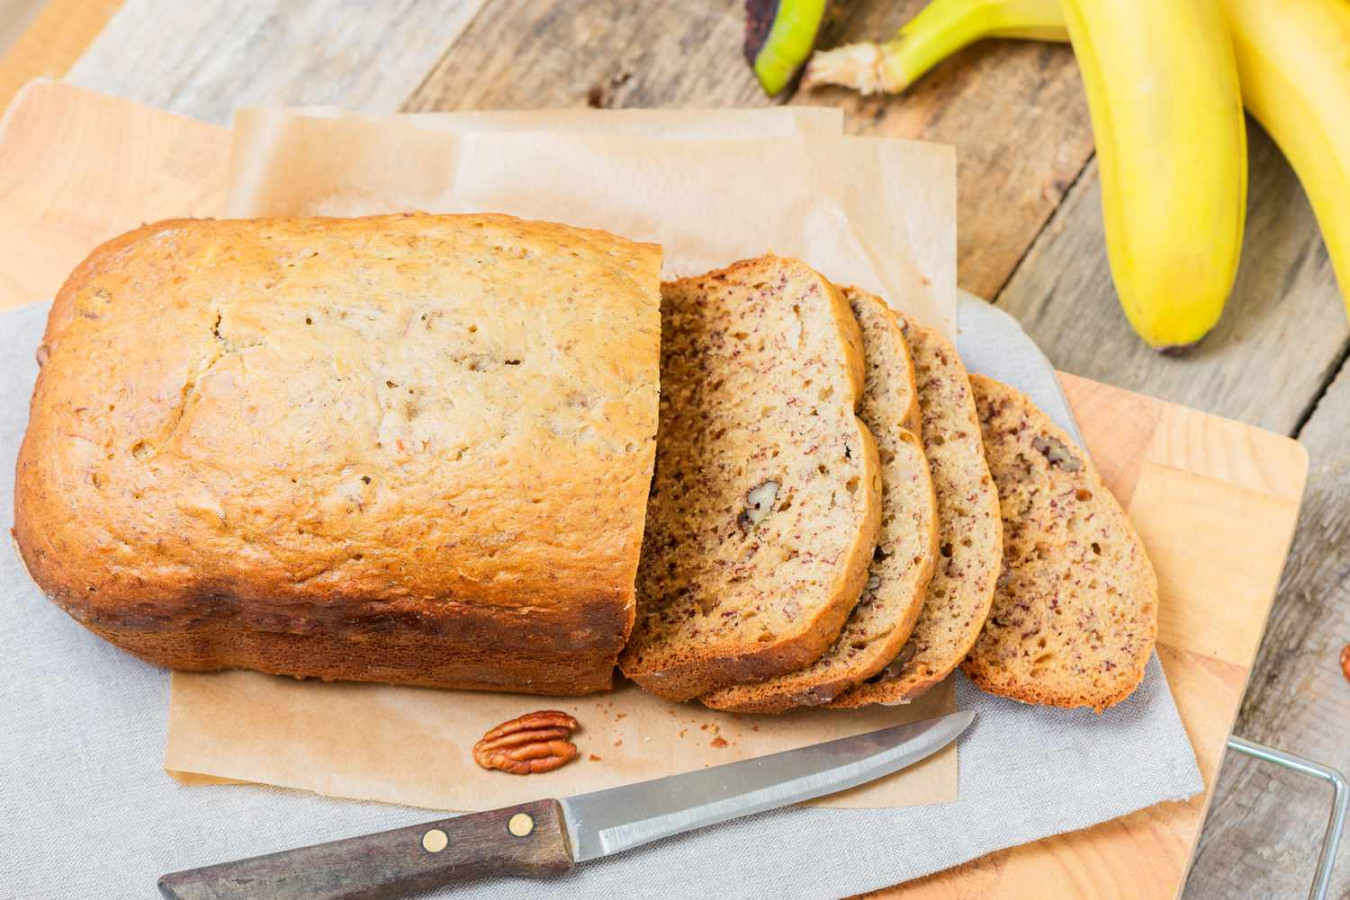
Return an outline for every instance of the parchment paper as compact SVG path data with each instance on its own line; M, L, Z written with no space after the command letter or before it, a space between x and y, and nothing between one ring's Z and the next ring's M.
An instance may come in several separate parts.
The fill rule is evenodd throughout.
M625 682L614 692L577 698L547 698L348 683L312 683L245 672L207 674L173 673L165 769L310 790L328 796L376 800L437 809L473 810L538 799L541 790L561 797L735 761L941 714L955 708L950 680L910 706L845 712L803 711L776 716L730 716L693 704L664 702ZM578 760L539 779L483 771L471 759L472 744L494 725L544 707L573 713L583 727L572 737L581 752ZM916 805L956 799L956 754L934 756L894 778L825 799L823 805L854 808Z
M891 304L952 336L955 330L955 158L950 147L907 141L806 133L794 138L663 138L532 131L486 132L481 118L468 131L450 127L448 117L417 122L408 118L245 111L237 115L227 216L307 215L356 215L409 210L440 212L494 211L596 228L663 245L666 277L696 274L769 251L801 257L833 280L882 294Z
M841 137L835 111L688 112L668 111L439 114L377 117L322 110L247 110L236 114L228 215L354 215L393 210L496 211L590 226L664 244L667 275L696 273L769 250L801 257L837 281L868 286L908 313L951 330L955 314L954 162L950 149L917 143ZM240 780L298 788L336 796L457 810L489 808L538 797L540 780L483 772L469 756L472 744L491 726L537 708L564 708L580 720L580 760L547 776L547 791L562 796L729 762L940 714L954 707L950 681L912 706L848 712L809 710L776 717L730 715L652 698L628 684L610 694L579 698L540 698L370 685L316 683L237 672L208 675L173 674L165 768L180 781ZM952 801L957 797L956 751L951 748L900 774L820 802L835 807L893 807Z

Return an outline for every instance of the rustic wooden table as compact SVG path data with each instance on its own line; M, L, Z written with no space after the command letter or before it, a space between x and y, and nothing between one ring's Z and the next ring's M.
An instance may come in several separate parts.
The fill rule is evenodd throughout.
M797 94L789 103L843 106L851 133L916 138L954 144L959 156L959 284L1013 312L1059 368L1298 437L1312 457L1304 514L1235 733L1350 770L1350 690L1337 658L1350 633L1350 452L1342 423L1350 420L1350 330L1323 243L1298 182L1264 133L1252 126L1247 244L1237 287L1220 327L1187 359L1162 358L1140 345L1115 302L1102 242L1098 178L1085 102L1073 56L1065 46L992 42L963 51L901 98L867 100L833 89ZM596 105L614 107L767 105L740 56L741 0L390 0L384 3L197 0L50 0L0 60L0 107L28 77L63 74L77 84L224 125L233 107L254 104L337 104L380 112ZM1224 766L1184 894L1194 898L1298 897L1306 894L1329 800L1322 785L1230 753ZM921 0L862 0L830 41L887 36L921 5ZM1350 849L1343 849L1331 896L1350 897ZM29 0L0 0L0 13L25 5Z

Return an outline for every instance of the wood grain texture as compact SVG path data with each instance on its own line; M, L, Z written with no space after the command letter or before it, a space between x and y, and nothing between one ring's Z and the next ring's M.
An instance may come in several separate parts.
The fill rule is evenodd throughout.
M1251 154L1247 233L1237 285L1218 327L1186 358L1164 357L1145 346L1131 330L1117 301L1106 257L1100 208L1100 186L1094 160L995 302L1016 316L1058 368L1291 435L1338 365L1350 331L1326 251L1306 199L1293 174L1267 136L1255 125L1249 128Z
M408 111L582 106L631 107L678 106L689 107L760 106L770 103L742 61L743 1L723 0L702 4L665 0L635 4L619 0L573 3L562 0L497 0L486 7L403 107ZM847 112L849 133L920 139L956 145L958 161L959 281L966 289L989 297L1002 286L1091 153L1090 125L1072 54L1063 46L1007 41L972 48L940 67L904 98L863 100L853 93L832 89L800 93L791 102L800 105L841 105ZM923 4L920 0L891 4L856 4L830 40L859 40L890 33Z
M218 124L227 124L233 108L254 105L336 105L377 112L392 112L417 86L485 0L383 0L377 3L324 0L296 3L285 0L253 0L243 3L220 0L136 0L125 5L69 73L70 82Z
M0 111L6 107L25 82L37 77L61 77L102 31L110 17L121 5L121 0L7 0L0 8L0 15L6 18L0 26L0 41L6 44L0 57ZM5 30L20 24L24 27L16 34Z
M405 111L571 107L708 107L769 105L741 56L743 4L738 0L711 0L703 4L683 0L648 0L639 4L621 0L590 0L581 4L564 0L495 0L486 6L403 106Z
M851 133L932 141L956 146L958 162L958 281L962 288L984 297L995 297L1091 155L1093 146L1086 102L1074 58L1067 45L1014 41L986 41L960 51L899 97L863 97L845 89L829 88L798 92L793 104L831 104L845 109ZM891 35L925 5L926 0L857 3L829 42L848 43Z
M1350 459L1347 453L1346 422L1350 420L1350 371L1343 367L1299 436L1311 456L1309 488L1301 523L1237 728L1245 736L1350 772L1350 686L1341 673L1338 656L1350 637ZM1224 766L1212 812L1188 883L1187 897L1224 900L1250 897L1256 884L1265 896L1302 896L1307 893L1331 798L1329 789L1322 783L1243 756L1231 755ZM1329 896L1350 898L1350 843L1343 842Z
M1164 803L1094 827L995 853L954 869L868 896L891 899L1080 897L1111 898L1174 897L1181 889L1249 673L1297 518L1308 460L1301 445L1281 436L1076 377L1061 376L1095 462L1139 529L1159 576L1159 655L1208 790L1185 803Z

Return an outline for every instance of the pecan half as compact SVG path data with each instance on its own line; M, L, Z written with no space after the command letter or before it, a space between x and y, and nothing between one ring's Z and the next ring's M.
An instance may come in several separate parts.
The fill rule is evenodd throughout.
M1081 471L1083 464L1063 442L1053 437L1036 436L1032 440L1032 447L1046 456L1051 466L1058 466L1066 471L1073 472Z
M578 756L577 747L567 739L578 726L577 719L563 712L554 710L542 710L522 716L499 725L487 732L474 746L472 754L476 763L486 769L497 769L513 774L524 775L553 771Z

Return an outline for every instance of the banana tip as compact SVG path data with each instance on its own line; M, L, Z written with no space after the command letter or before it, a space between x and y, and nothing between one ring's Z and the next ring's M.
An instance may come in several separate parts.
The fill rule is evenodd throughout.
M1203 339L1203 337L1192 342L1157 346L1154 348L1159 355L1170 358L1175 358L1179 359L1188 357Z

